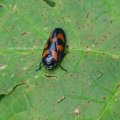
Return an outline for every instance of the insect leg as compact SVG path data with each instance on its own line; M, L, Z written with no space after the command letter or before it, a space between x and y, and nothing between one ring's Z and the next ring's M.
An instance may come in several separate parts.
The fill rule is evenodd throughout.
M60 66L62 70L67 72L66 68L65 70L59 63L59 67Z
M42 60L39 64L39 68L35 70L38 71L41 69Z
M68 51L64 53L63 56L63 57L70 52Z

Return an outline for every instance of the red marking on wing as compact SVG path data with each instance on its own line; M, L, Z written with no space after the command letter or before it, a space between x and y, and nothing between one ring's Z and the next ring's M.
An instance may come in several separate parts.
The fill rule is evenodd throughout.
M45 47L46 50L48 48L48 44L46 44Z
M51 36L50 38L50 42L53 42L53 38Z
M57 45L57 50L62 52L63 50L63 46L61 45Z
M62 33L59 33L57 36L58 39L61 39L64 43L64 37Z
M53 37L50 37L50 42L56 42L57 40L57 38L55 37L51 38Z
M42 55L42 58L44 58L49 52L48 48L47 50L44 51Z

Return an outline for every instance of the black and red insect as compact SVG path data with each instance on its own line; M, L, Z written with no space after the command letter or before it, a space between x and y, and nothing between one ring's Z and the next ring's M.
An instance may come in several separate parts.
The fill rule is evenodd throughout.
M41 68L41 64L44 63L42 64L46 67L45 68L49 70L53 68L58 65L65 71L67 71L60 65L60 61L62 60L66 53L65 54L66 40L65 32L60 28L57 28L55 29L54 30L50 36L46 44L42 54L42 59L39 65L39 67L36 71L40 70Z

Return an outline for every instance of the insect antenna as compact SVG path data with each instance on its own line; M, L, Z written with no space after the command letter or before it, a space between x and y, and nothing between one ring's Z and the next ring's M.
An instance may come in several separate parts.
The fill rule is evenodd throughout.
M39 64L39 68L35 70L37 71L36 72L40 70L42 68L41 63L42 65L42 60Z

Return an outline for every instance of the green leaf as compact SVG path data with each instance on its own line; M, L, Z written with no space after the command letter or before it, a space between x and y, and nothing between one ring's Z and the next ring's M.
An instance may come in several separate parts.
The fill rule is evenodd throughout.
M120 118L120 51L120 11L119 13L120 4L119 0L98 0L100 1L92 0L57 0L46 2L43 0L0 0L0 120L119 120ZM38 68L39 63L41 60L41 54L46 42L54 28L59 27L63 28L66 34L70 53L65 56L61 64L64 68L68 70L67 72L62 71L59 65L56 69L49 71L43 67L39 72L34 71Z

